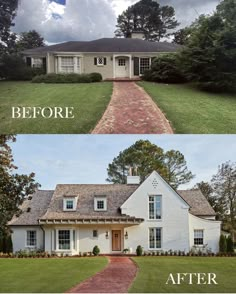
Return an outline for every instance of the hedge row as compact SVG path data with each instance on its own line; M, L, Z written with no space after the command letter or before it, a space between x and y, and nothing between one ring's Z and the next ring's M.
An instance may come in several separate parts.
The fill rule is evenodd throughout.
M100 73L82 74L77 74L73 73L69 74L60 74L50 73L52 74L40 75L39 75L33 78L32 81L34 83L86 83L101 82L102 80L103 79L101 74Z

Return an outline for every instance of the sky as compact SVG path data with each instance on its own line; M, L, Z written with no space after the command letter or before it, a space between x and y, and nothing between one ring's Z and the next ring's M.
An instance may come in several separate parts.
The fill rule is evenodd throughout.
M42 185L41 189L51 190L55 188L57 184L105 184L107 176L107 168L109 163L122 151L141 139L148 140L162 148L166 151L174 149L179 151L184 155L187 162L188 169L196 176L189 184L179 187L182 189L188 189L193 187L197 182L204 181L210 181L213 175L217 173L218 166L227 161L235 162L236 136L204 135L126 135L24 135L17 135L17 142L11 143L15 164L18 168L17 173L23 174L36 173L36 180Z
M85 41L92 40L104 37L114 37L117 16L127 9L131 5L139 1L136 0L29 0L20 0L20 4L15 22L15 27L12 29L17 33L25 31L34 30L38 31L45 39L49 44L70 41ZM180 28L190 24L201 14L211 14L220 2L220 0L159 0L160 5L170 5L175 8L177 20L181 23Z

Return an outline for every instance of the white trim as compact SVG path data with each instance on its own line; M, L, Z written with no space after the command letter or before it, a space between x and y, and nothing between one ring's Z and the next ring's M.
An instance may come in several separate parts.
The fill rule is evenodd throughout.
M147 221L162 221L163 219L163 204L162 206L163 199L162 201L163 197L161 194L148 194L148 217ZM149 197L157 197L155 196L160 196L161 198L160 205L161 203L161 209L160 207L161 213L161 218L159 219L153 218L155 219L150 219L150 209L149 207L150 201ZM154 201L154 218L155 216L155 199Z
M119 53L121 54L113 54L113 78L114 78L118 77L116 75L116 64L117 66L116 62L117 58L121 58L124 57L129 58L128 64L129 68L129 73L127 70L127 72L129 76L129 78L132 78L132 54L125 54Z
M163 247L163 227L149 227L148 230L148 250L164 250L162 249ZM150 248L150 229L160 229L161 231L161 247L159 248ZM154 239L155 241L156 244L156 238ZM156 237L155 235L154 237Z
M100 197L94 197L94 211L107 211L107 198L102 196ZM99 209L97 206L98 201L103 201L104 203L104 207L103 209Z
M29 229L31 230L26 230L26 234L25 245L26 248L37 248L37 234L37 230L33 230ZM29 245L27 244L28 238L27 239L28 232L35 232L35 239L36 243L35 241L36 244L34 245Z

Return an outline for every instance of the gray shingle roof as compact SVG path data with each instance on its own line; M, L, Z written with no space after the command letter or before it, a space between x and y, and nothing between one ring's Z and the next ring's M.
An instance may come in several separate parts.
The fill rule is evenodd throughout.
M69 219L92 218L117 217L121 217L120 207L132 194L138 187L138 185L114 185L57 185L56 189L49 207L45 215L40 219ZM78 195L77 210L76 212L63 212L63 197L67 195ZM100 212L98 211L94 211L94 197L97 196L102 196L100 195L106 196L107 202L107 211Z
M190 213L197 216L215 216L216 214L215 212L205 197L201 192L200 190L182 190L178 191L178 193L190 206Z
M33 49L27 50L23 52L28 55L33 54L45 54L48 52L79 52L83 53L88 52L92 53L99 52L106 53L104 52L111 53L115 52L117 53L122 52L120 53L131 52L136 53L140 52L144 53L145 52L149 53L162 52L175 52L181 48L181 46L176 44L165 42L153 42L136 39L109 38L105 38L86 42L76 41L72 41L55 45Z
M23 213L18 217L14 216L12 219L8 224L11 225L38 225L38 219L42 217L46 212L53 195L54 191L45 191L39 190L33 194L31 200L29 200L29 198L25 200L20 208L22 209ZM28 208L30 208L30 212L27 212Z
M43 220L90 219L101 219L105 218L120 219L127 219L127 217L134 218L134 216L121 215L120 207L134 192L138 187L138 185L121 185L118 184L114 185L57 185L55 191L38 191L33 195L32 200L25 200L22 206L23 213L18 217L14 217L9 223L9 225L37 225L39 219ZM215 216L215 212L201 192L200 190L181 190L177 193L190 205L190 213L197 216ZM71 212L63 212L63 196L78 195L77 211ZM94 211L94 197L103 195L107 197L107 211L103 212ZM30 213L26 209L30 207Z

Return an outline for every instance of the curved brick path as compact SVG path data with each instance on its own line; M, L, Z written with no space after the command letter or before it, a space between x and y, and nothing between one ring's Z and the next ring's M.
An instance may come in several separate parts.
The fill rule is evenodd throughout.
M114 86L112 98L107 109L102 118L93 131L92 134L173 134L173 131L167 119L148 94L134 82L114 82Z
M109 257L109 263L107 267L102 271L68 291L67 293L128 293L128 290L132 283L135 277L136 277L137 269L136 265L127 257Z

